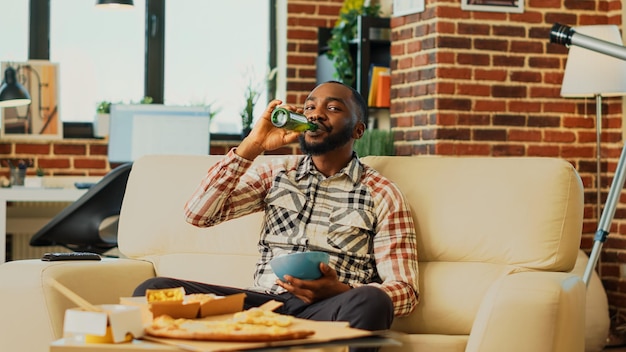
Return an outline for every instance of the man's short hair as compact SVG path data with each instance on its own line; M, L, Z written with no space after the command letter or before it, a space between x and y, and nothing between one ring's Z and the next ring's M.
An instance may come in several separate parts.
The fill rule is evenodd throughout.
M357 90L350 86L342 82L333 80L330 80L323 83L330 83L339 84L344 86L350 89L352 93L352 97L356 104L359 110L357 113L358 120L366 124L368 121L368 111L369 111L366 100L363 97Z

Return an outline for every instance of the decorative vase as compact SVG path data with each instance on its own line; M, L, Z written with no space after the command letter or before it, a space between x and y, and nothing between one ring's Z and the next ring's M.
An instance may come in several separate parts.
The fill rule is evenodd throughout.
M106 113L97 113L96 115L96 119L94 129L94 137L99 138L104 138L108 136L109 132L109 126L110 114Z
M11 168L10 171L10 182L12 186L24 186L24 182L26 174L26 169L24 168Z

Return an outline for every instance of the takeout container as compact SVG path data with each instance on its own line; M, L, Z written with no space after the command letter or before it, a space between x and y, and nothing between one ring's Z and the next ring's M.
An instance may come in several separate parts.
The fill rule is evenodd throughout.
M138 338L144 336L144 329L141 314L139 307L118 304L96 305L103 311L90 311L79 308L66 309L64 320L64 337L74 337L79 336L84 337L85 342L100 343L119 343L129 341L133 338Z
M142 315L144 322L151 322L153 318L163 315L168 315L174 318L184 318L188 319L203 318L208 316L226 314L238 312L243 310L245 292L226 296L218 296L207 302L201 303L197 301L193 302L181 301L165 301L148 303L145 296L137 297L124 297L120 299L120 303L128 305L137 306L142 310Z

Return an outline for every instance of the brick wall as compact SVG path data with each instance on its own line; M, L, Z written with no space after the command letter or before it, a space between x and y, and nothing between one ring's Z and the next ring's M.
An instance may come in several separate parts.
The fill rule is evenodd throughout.
M36 168L42 168L46 176L102 176L118 165L109 163L107 157L107 139L68 139L53 141L45 140L21 139L13 141L5 141L0 144L0 176L9 177L9 163L16 165L21 161L28 162L27 175L35 175ZM225 154L239 143L238 141L211 141L210 154L217 155ZM266 154L279 155L300 153L299 146L295 144L272 151Z
M567 56L567 48L549 42L549 31L554 22L572 26L598 24L621 24L621 1L577 0L526 0L525 13L519 14L461 11L459 0L429 0L423 13L392 19L392 93L391 123L396 139L396 153L400 155L429 154L433 155L540 156L563 158L571 162L581 175L586 190L584 230L581 248L590 252L598 222L595 182L595 101L560 98L560 86ZM302 104L307 94L316 85L317 27L333 27L343 1L337 0L288 0L287 67L287 103ZM0 159L32 158L50 174L100 175L109 170L106 161L106 142L95 140L63 141L54 142L0 142ZM612 310L626 313L626 281L621 279L619 263L626 263L626 206L618 204L608 239L604 245L599 268ZM603 99L602 195L604 203L622 148L622 102L620 98ZM212 145L211 154L223 154L233 145L228 143ZM294 147L275 152L283 154L298 150ZM8 174L8 169L2 166L0 173Z
M42 140L21 139L12 141L8 140L0 142L0 176L9 176L8 160L15 166L20 161L26 161L30 166L27 170L27 175L34 175L37 168L42 168L47 176L101 176L110 170L107 158L107 141L97 139L68 139L52 141Z

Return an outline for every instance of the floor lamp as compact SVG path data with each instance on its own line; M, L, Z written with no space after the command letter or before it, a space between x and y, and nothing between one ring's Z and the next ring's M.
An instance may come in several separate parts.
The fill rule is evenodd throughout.
M597 219L600 220L601 208L601 146L602 124L602 97L609 97L626 95L626 61L625 61L577 46L572 46L569 50L561 91L561 96L569 98L595 98L596 112L596 193L596 209ZM622 39L618 27L614 25L591 25L572 28L575 32L622 46Z

